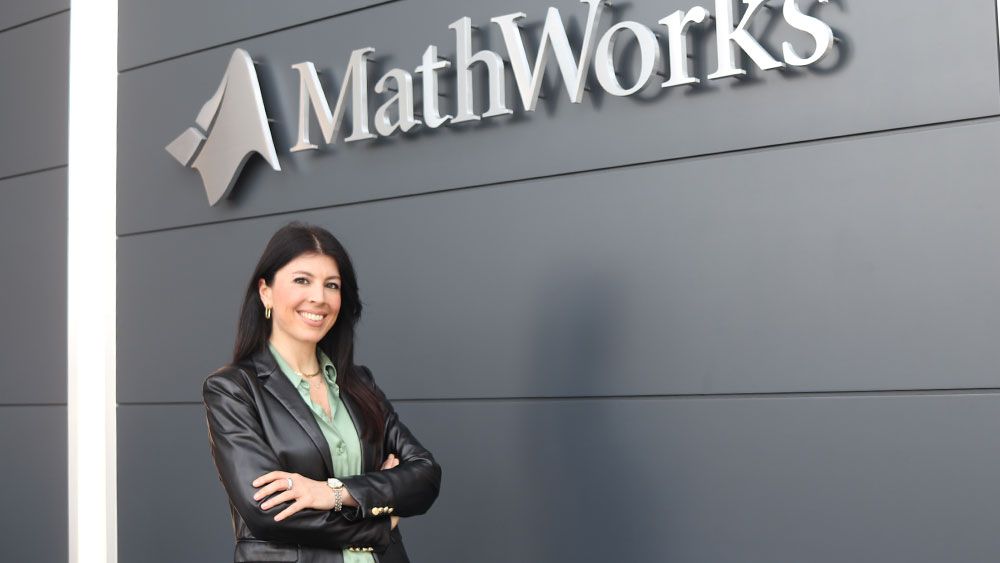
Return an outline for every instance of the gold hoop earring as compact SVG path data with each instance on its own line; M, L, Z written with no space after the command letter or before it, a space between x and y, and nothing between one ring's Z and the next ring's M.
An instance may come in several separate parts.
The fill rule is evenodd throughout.
M266 319L270 319L271 318L271 314L272 308L270 307L265 307L265 315L264 315Z

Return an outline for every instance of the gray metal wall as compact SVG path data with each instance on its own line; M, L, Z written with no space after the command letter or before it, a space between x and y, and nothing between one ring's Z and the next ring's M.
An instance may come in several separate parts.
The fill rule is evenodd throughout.
M593 92L572 106L555 80L537 112L496 120L291 155L298 86L290 64L310 60L339 80L351 49L375 46L379 69L416 67L422 49L433 42L451 59L454 47L448 23L466 15L486 31L489 17L522 10L539 23L548 4L519 1L346 3L247 8L241 2L122 0L119 141L118 425L120 556L122 562L222 561L232 556L228 512L208 451L200 394L203 377L228 359L242 286L273 230L294 218L324 225L340 237L355 258L366 308L359 351L406 421L444 465L443 494L430 514L402 524L412 558L421 562L644 561L735 563L996 561L999 551L1000 487L998 346L1000 331L999 189L1000 91L995 1L973 0L952 11L928 0L809 3L842 37L836 56L814 69L619 99ZM249 49L257 65L283 169L277 174L257 158L248 165L231 199L209 208L196 173L178 166L162 148L187 126L216 87L234 47ZM613 17L651 24L689 1L621 3ZM578 31L584 10L571 0L551 0ZM766 35L773 53L784 37L778 29ZM698 73L713 65L711 48Z
M0 263L4 267L0 293L0 423L0 471L5 508L0 513L0 542L3 561L66 562L68 550L67 506L66 281L66 191L69 23L68 0L19 2L0 0L0 133Z

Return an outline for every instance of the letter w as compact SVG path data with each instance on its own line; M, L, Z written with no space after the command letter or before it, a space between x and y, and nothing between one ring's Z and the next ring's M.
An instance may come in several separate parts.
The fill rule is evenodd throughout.
M550 45L555 56L571 101L579 104L582 100L585 82L593 52L594 32L606 0L579 0L589 6L588 17L580 55L578 59L573 55L558 8L550 7L548 10L534 67L530 67L520 31L517 21L526 17L526 13L520 12L490 18L501 30L521 99L526 111L535 111L548 58Z

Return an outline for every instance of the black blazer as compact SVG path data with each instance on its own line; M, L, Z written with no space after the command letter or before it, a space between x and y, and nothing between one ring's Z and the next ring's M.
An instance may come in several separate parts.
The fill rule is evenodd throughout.
M270 471L279 470L297 473L317 481L333 477L329 447L310 409L277 365L270 351L264 348L244 364L222 368L205 379L203 390L211 450L220 479L228 495L236 542L234 562L264 562L342 563L342 548L373 552L379 563L409 563L398 528L390 531L390 520L385 509L391 507L394 515L404 517L425 513L438 496L441 471L433 457L402 424L388 400L374 382L370 370L360 365L352 373L376 391L387 414L382 444L361 440L363 474L341 479L360 507L346 507L340 512L305 509L278 523L272 518L290 504L285 502L264 512L253 498L253 480ZM360 435L364 423L351 399L342 393L342 399ZM396 468L378 471L388 453L394 453L401 462Z

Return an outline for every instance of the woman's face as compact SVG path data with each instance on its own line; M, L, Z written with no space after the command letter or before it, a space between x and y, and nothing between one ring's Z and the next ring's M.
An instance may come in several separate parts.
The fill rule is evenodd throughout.
M259 282L259 292L262 303L272 308L272 338L280 342L318 343L335 324L341 305L341 280L337 264L331 257L316 253L307 253L297 257L276 272L272 285L268 286L262 278Z

